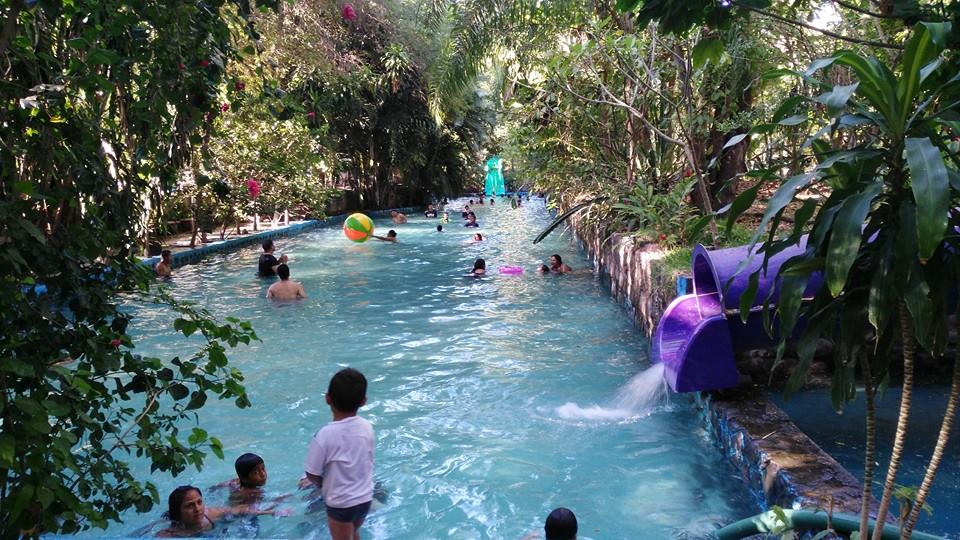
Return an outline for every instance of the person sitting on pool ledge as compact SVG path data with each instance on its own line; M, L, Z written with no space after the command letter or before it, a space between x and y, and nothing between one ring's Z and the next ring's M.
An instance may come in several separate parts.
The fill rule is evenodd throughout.
M212 530L217 519L233 515L266 515L275 513L274 509L251 511L246 508L240 511L229 508L206 508L203 499L200 489L190 485L184 485L178 487L171 492L168 499L168 511L164 514L165 518L170 520L170 526L158 532L156 537L188 537L195 536L199 533Z
M395 230L389 230L386 237L375 235L371 235L371 237L382 241L397 243L397 234Z
M261 277L268 277L275 276L277 269L280 264L284 264L288 262L288 257L282 254L278 260L273 254L275 249L274 244L272 240L265 240L262 245L264 253L260 255L258 266L258 275Z
M557 273L567 273L572 271L571 267L562 262L562 257L558 254L554 254L550 256L550 271Z
M402 224L407 223L407 219L406 215L400 212L393 210L391 214L392 221L396 224Z
M301 298L306 298L307 296L301 283L289 280L290 272L289 267L285 264L280 264L277 268L277 274L280 280L272 284L267 291L266 298L278 300L289 300Z
M486 274L485 264L485 260L482 258L478 258L475 262L472 270L470 274L474 276L480 276Z

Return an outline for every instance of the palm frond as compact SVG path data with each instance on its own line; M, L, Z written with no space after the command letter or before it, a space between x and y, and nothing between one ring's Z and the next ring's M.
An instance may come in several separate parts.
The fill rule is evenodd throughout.
M533 240L533 244L537 244L541 241L568 218L581 210L590 206L596 203L605 201L608 197L598 197L588 201L578 204L559 215L552 223Z

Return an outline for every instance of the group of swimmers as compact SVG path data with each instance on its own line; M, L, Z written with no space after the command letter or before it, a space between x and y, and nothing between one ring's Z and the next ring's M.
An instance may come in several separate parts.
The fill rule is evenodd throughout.
M343 368L331 378L324 398L332 413L332 420L317 431L308 444L304 465L304 474L298 483L298 489L311 491L307 496L317 502L322 501L326 514L329 533L333 540L359 540L361 528L377 495L373 476L375 439L372 424L358 415L358 409L367 403L367 378L355 368ZM284 495L265 503L264 487L268 479L264 460L256 454L244 453L235 462L237 478L220 484L213 488L229 487L228 505L223 507L206 507L200 488L188 485L178 487L169 494L167 512L163 515L170 523L157 533L157 537L184 537L201 535L215 529L218 521L241 516L275 515L285 516L291 513L277 508L279 503L291 495ZM546 540L575 540L578 528L576 517L568 508L553 509L545 521L544 529ZM311 504L308 508L317 508L318 504Z

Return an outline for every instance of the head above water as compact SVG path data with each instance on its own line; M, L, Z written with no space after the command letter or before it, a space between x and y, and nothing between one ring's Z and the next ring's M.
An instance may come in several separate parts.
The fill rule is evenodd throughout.
M548 273L550 272L550 268L548 265L544 264L543 263L539 269L539 272L544 273Z
M387 237L390 238L394 238L398 235L397 234L395 230L389 230L387 234Z
M548 516L544 527L546 540L575 540L577 534L578 528L576 517L572 511L564 507L560 507L553 510Z
M274 249L274 242L269 239L265 241L262 244L263 251L267 253L271 253Z
M477 258L474 264L473 270L475 271L479 269L481 269L485 270L485 260L482 258Z
M161 251L161 256L162 260L167 261L169 260L171 256L171 251L168 249L166 249Z
M555 267L563 264L562 257L558 254L554 254L550 256L550 259L551 265Z
M183 518L181 510L183 505L184 500L189 495L194 492L202 496L200 489L190 485L183 485L174 489L170 494L168 498L168 509L165 516L172 521L177 522L181 522Z
M437 233L438 232L442 232L443 230L443 226L438 224L436 228Z
M266 473L263 459L258 455L251 453L246 453L239 456L235 462L235 469L241 486L246 487L259 487L264 485L266 481Z
M284 281L288 280L290 276L290 272L289 267L285 264L280 264L277 268L276 272L279 278Z
M480 233L476 233L474 236L474 240L477 241L482 241L483 239L482 235Z
M352 368L345 368L336 373L330 381L327 393L328 403L340 412L347 413L355 413L365 401L367 388L367 380L361 372Z

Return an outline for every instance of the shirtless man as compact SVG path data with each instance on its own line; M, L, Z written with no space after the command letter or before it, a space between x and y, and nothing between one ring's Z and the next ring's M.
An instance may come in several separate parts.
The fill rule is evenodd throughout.
M269 299L282 300L289 300L303 298L307 297L301 283L289 280L290 274L289 267L285 264L280 264L277 269L277 274L280 280L272 285L268 289L266 297Z
M389 230L386 236L371 235L372 238L377 239L382 241L396 243L397 241L397 233L393 230Z
M391 218L395 224L402 224L407 223L407 219L406 215L393 209L391 212Z
M157 277L166 277L170 276L172 271L171 252L170 250L163 250L161 253L161 260L154 266L155 273Z

